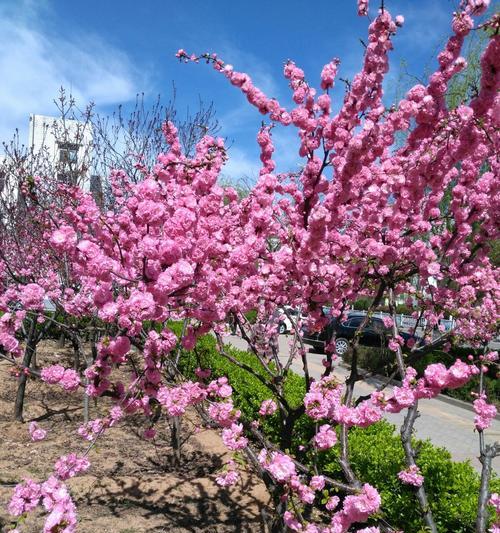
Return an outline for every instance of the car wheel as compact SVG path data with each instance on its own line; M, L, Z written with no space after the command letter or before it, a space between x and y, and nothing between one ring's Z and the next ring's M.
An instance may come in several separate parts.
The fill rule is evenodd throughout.
M280 322L279 325L278 330L279 334L285 334L286 332L286 327L284 323Z
M335 341L335 350L337 354L338 355L342 356L348 351L349 347L349 343L347 339L343 338L337 338Z

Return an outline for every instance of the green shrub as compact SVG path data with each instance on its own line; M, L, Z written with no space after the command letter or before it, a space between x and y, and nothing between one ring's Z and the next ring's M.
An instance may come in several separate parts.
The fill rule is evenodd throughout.
M396 313L399 314L410 315L413 313L414 309L411 308L405 304L398 304L396 307Z
M351 464L358 477L376 487L380 492L383 504L384 518L392 525L402 529L407 533L416 533L422 531L422 521L412 488L401 483L397 477L397 473L405 468L403 448L399 436L394 433L395 427L384 420L365 429L355 428L351 430L349 439ZM477 498L480 480L478 475L469 462L453 462L448 451L432 445L430 441L415 441L413 446L419 451L416 461L425 478L425 486L433 514L439 531L445 533L451 532L458 533L474 532L477 506ZM336 447L322 456L322 465L325 471L336 477L341 473L338 458L339 451ZM492 482L492 490L497 490L500 486L499 480L495 478Z
M475 350L471 348L461 347L454 347L448 352L436 350L421 357L417 360L411 363L421 376L425 369L429 364L436 363L442 363L449 367L456 359L467 360L468 355L472 354L476 357L482 353L482 350ZM492 365L488 372L484 376L484 385L485 391L490 401L500 407L500 380L497 379L495 370ZM479 376L474 376L467 384L457 389L446 389L442 392L447 395L470 403L473 399L470 393L479 391Z
M399 436L394 431L395 427L384 420L365 429L357 428L350 429L349 446L352 466L358 478L377 487L381 495L384 520L407 533L420 533L425 531L413 490L398 480L397 473L405 468L404 453ZM413 446L419 451L416 460L425 478L426 488L432 510L440 533L473 533L477 502L480 478L469 462L452 462L449 452L426 441L415 441ZM235 406L241 410L243 418L248 421L258 419L258 410L262 401L272 397L272 392L254 375L232 363L217 352L215 339L208 335L199 339L196 348L190 352L183 351L180 363L182 372L189 377L194 377L194 371L197 366L211 369L214 377L227 376L234 390L233 397ZM291 451L300 461L311 462L314 454L307 445L314 434L315 422L303 414L295 422ZM300 407L305 393L304 377L290 371L284 383L284 395L292 408ZM330 450L316 454L320 470L336 479L345 481L339 462L339 445ZM279 443L282 430L280 417L279 412L261 421L261 429L272 442ZM256 374L266 377L266 373L255 356L251 353L228 347L227 351L236 359L252 368ZM500 479L494 478L491 483L491 492L500 491ZM181 330L177 324L173 329L179 335Z
M257 310L252 309L252 310L249 311L245 313L245 316L248 321L252 324L254 324L256 320L257 316Z
M358 351L358 363L359 367L367 371L386 376L391 375L396 368L395 357L394 353L388 349L383 348L359 346ZM469 354L478 356L480 351L464 347L454 347L448 352L436 350L409 362L417 371L419 376L422 376L427 366L433 363L443 363L448 367L452 365L457 358L466 361ZM470 403L473 399L470 392L477 392L479 388L479 377L475 376L465 385L457 389L447 389L443 390L443 394L465 401ZM500 380L496 379L495 369L491 366L489 372L484 375L484 383L485 391L490 401L500 407ZM346 362L350 362L349 353L344 357Z
M372 299L363 297L364 298L360 298L353 303L353 309L356 310L368 310L371 305L372 301Z

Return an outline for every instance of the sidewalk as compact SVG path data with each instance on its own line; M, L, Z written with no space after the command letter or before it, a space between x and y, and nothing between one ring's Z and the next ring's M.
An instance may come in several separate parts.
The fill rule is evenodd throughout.
M474 412L456 402L449 402L438 397L430 400L421 400L419 404L419 411L422 415L415 421L415 437L422 439L429 439L437 446L448 448L454 460L461 461L469 459L478 472L481 466L478 459L479 451L479 441L477 433L474 429ZM325 357L321 354L310 352L308 356L309 374L315 378L319 378L324 369L321 361ZM370 378L366 381L361 381L356 384L355 396L370 394L380 383L376 378ZM500 421L496 418L489 429L485 431L485 443L500 441ZM385 418L399 428L403 421L405 411L397 414L386 413ZM279 336L280 359L286 360L288 337L284 335ZM236 336L228 336L227 342L242 350L247 350L246 342ZM348 370L340 365L335 367L334 374L343 379L347 378ZM292 362L292 369L299 374L303 374L301 360ZM496 458L493 462L493 470L499 473L500 460ZM386 388L390 391L391 387Z

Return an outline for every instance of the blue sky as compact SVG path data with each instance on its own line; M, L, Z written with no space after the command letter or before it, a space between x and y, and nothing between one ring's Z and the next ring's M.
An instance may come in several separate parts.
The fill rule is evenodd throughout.
M340 77L351 78L361 65L363 49L359 39L366 39L368 19L356 16L356 0L323 0L310 3L288 0L239 2L217 0L203 1L134 0L69 2L65 0L0 0L0 140L6 140L17 126L27 138L28 113L55 114L52 102L61 84L72 91L81 107L91 99L104 113L119 104L128 104L133 101L137 92L145 92L147 98L153 98L160 92L167 101L171 96L173 80L177 89L177 106L181 115L188 105L195 110L199 98L206 102L213 102L222 127L221 134L231 140L230 160L225 173L236 178L254 174L259 168L255 137L263 117L247 104L243 95L207 65L181 64L175 58L176 49L183 48L190 52L216 52L236 69L247 72L264 91L286 103L290 93L282 74L283 63L291 58L304 70L310 83L317 86L322 65L335 57L341 58ZM406 71L419 78L435 65L432 58L448 36L451 14L458 6L458 0L386 0L386 5L393 15L402 14L406 22L394 40L395 49L391 57L392 68L386 82L388 103L413 81L407 76L400 82L401 61L407 61ZM286 172L296 164L295 151L296 143L291 131L275 130L279 169ZM339 84L335 102L340 103L343 87ZM371 0L370 15L374 16L378 3Z

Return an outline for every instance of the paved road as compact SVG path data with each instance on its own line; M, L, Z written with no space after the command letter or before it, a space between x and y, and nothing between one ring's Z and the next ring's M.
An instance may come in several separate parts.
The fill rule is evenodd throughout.
M474 467L479 471L480 463L477 457L479 453L478 436L474 429L474 413L466 408L451 404L438 398L430 400L421 400L419 406L420 416L415 423L415 435L421 439L430 439L435 445L447 448L455 460L459 461L470 459ZM321 360L325 357L321 354L310 352L308 356L308 365L311 376L318 378L323 371ZM500 421L495 419L490 427L485 433L486 443L500 441ZM368 382L363 381L356 384L355 393L359 395L369 394L378 384L377 380L369 378ZM288 352L288 343L292 337L279 335L280 358L285 359ZM390 422L400 427L403 420L405 411L398 414L386 413L385 417ZM241 349L247 349L246 342L237 336L229 336L226 341ZM348 371L339 365L335 370L335 374L343 378L347 377ZM293 362L292 369L298 373L303 374L301 362L297 360ZM500 460L497 456L493 465L496 472L500 474Z

